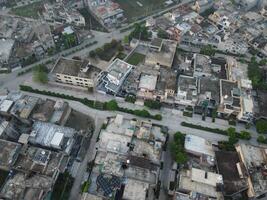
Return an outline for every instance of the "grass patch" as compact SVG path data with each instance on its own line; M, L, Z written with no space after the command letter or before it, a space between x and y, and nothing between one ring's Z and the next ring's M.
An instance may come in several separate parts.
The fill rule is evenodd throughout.
M121 8L125 11L124 13L129 22L136 20L139 19L139 20L148 15L152 14L155 11L164 8L164 4L165 0L113 0L118 3L119 3ZM139 4L137 3L138 1L139 3Z
M142 62L144 61L145 57L145 55L138 53L135 52L131 55L130 56L127 60L127 64L128 63L132 65L137 65Z
M40 10L41 12L42 1L38 2L36 2L23 6L11 9L11 13L19 16L31 18L38 19L39 15Z

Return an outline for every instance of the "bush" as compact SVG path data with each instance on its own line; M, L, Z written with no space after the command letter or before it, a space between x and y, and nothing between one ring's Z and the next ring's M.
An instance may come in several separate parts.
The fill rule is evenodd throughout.
M190 117L194 116L193 115L192 112L190 112L184 111L183 114L183 116Z
M145 100L144 104L145 106L150 108L153 109L160 109L161 107L161 103L157 101L151 100Z
M258 120L256 123L256 129L258 133L265 134L267 133L267 120L261 119L262 120Z
M257 139L257 142L267 144L267 140L266 137L262 136L264 135L259 135Z
M118 110L119 107L116 101L117 100L112 100L110 101L105 103L105 108L106 110L110 110L115 111L113 110Z
M127 95L125 98L125 100L126 102L135 103L136 99L136 96L131 95Z
M236 121L233 119L229 119L228 121L229 125L236 126Z
M241 131L239 137L241 139L250 140L251 138L251 134L249 132L245 131Z

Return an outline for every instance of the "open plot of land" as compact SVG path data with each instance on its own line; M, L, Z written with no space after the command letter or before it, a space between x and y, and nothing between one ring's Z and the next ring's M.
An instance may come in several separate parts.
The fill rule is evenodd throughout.
M131 55L130 55L128 59L127 58L127 63L131 64L132 65L137 65L142 62L144 61L145 57L145 55L135 52Z
M66 124L66 126L76 129L78 131L83 130L87 132L93 132L94 128L94 120L89 116L85 115L82 113L78 112L74 110L72 110L69 118Z
M39 2L37 2L23 6L11 9L11 14L13 14L24 17L32 18L37 19L39 15L39 13L41 10L41 9L43 2L41 1Z
M150 14L154 11L160 9L164 7L164 4L165 0L115 0L115 2L119 3L121 7L124 11L124 15L128 18L129 21L137 20L135 19L141 18Z

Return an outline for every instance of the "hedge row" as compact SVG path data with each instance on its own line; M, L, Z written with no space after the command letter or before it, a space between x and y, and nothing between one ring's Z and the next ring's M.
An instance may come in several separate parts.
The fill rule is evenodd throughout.
M201 130L205 131L219 134L228 136L228 131L226 130L222 130L222 129L206 127L199 125L189 123L185 122L181 122L181 125L187 127ZM236 134L237 138L241 139L248 140L251 138L250 133L246 131L242 131L239 133L240 132L236 132Z
M118 106L116 101L114 100L112 100L108 102L102 102L98 101L90 100L86 98L80 98L69 95L42 90L34 89L32 87L23 85L20 85L20 90L35 93L50 96L76 101L77 101L91 108L97 109L100 110L106 110L119 111L135 115L140 117L149 118L157 120L161 120L162 118L163 117L159 114L154 115L150 114L147 110L143 109L144 110L134 110Z

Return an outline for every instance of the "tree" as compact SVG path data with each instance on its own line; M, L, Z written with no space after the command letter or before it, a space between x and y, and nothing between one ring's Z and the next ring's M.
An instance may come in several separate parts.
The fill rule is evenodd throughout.
M144 40L148 40L151 35L151 34L148 30L148 28L143 25L142 25L138 23L134 24L134 30L130 33L129 38L130 41L133 38Z
M161 107L161 103L157 101L149 100L145 100L144 105L150 108L155 109L160 109Z
M240 134L240 138L243 139L247 140L251 139L251 134L247 131L241 131Z
M267 142L266 138L262 135L259 135L257 139L257 142L262 143L267 143Z
M216 51L211 45L208 45L204 46L202 49L201 47L200 53L206 55L210 56L214 56L216 52Z
M131 95L127 95L125 98L125 100L126 102L135 103L136 99L136 96Z
M267 59L262 59L259 63L260 66L263 66L267 64Z
M89 55L91 58L95 58L96 56L96 52L93 50L89 52Z
M267 133L267 120L261 119L262 120L258 120L256 123L256 128L258 133Z
M40 64L40 65L35 66L33 69L33 80L36 82L43 83L41 84L46 84L48 81L48 75L47 75L49 70L47 68L45 65Z
M179 164L183 164L186 163L187 159L187 156L184 150L184 147L185 135L180 132L176 132L174 135L174 138L170 145L170 148L173 159Z
M105 108L108 110L118 110L118 108L119 108L117 103L116 100L112 100L110 101L105 103Z

